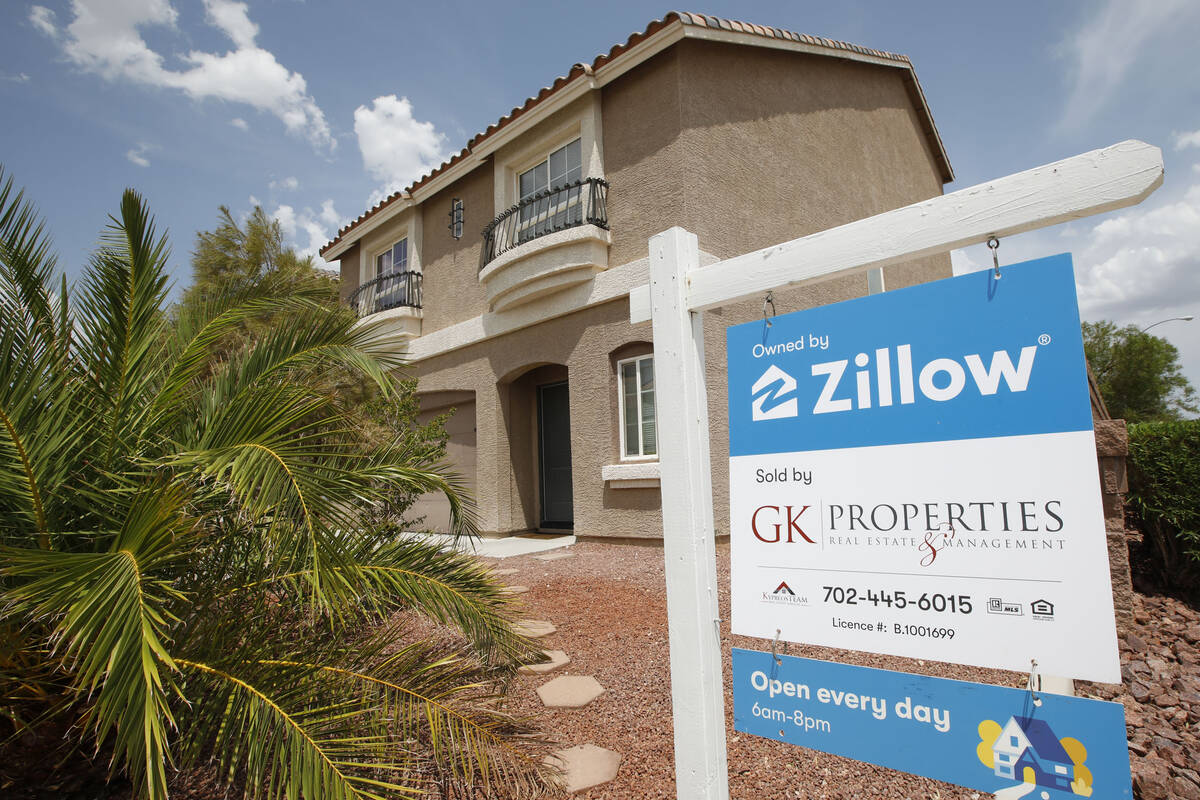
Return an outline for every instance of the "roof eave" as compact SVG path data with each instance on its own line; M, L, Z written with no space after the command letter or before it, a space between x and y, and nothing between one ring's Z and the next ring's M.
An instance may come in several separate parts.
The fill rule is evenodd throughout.
M470 139L464 149L402 191L389 196L342 229L318 252L326 261L338 259L367 234L479 166L492 153L536 123L590 91L603 86L684 38L726 42L834 57L905 70L905 86L914 105L919 108L923 120L922 129L934 155L943 184L954 180L954 172L911 60L903 56L803 34L685 12L671 12L596 58L590 66L578 62L570 71L498 121Z

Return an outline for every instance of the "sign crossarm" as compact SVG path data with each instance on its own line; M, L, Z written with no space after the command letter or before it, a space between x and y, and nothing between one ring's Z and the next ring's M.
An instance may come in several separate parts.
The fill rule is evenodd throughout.
M743 255L694 270L689 276L687 295L689 311L708 310L790 286L798 286L865 271L985 241L990 236L1004 237L1138 204L1162 184L1164 172L1161 149L1143 142L1131 140L1103 148ZM630 294L631 323L650 320L649 287L636 287Z

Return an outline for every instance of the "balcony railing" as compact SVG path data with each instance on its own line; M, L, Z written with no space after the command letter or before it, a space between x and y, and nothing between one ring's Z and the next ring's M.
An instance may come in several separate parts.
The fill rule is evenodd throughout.
M537 193L503 212L484 229L480 270L496 257L520 244L554 232L588 224L608 230L606 203L608 183L600 178L586 178L558 188Z
M409 307L417 309L422 308L422 276L420 272L405 271L385 274L359 286L349 299L349 303L360 318L386 310L401 307Z

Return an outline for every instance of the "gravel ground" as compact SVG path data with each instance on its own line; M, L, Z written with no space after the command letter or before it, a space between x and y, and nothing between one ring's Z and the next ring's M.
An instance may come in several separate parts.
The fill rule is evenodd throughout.
M559 630L542 640L547 648L565 650L572 662L551 675L520 675L509 700L513 711L538 717L544 730L567 747L590 742L623 755L616 780L576 795L586 799L674 798L673 742L662 547L584 541L569 549L574 557L545 562L530 555L489 562L500 568L518 569L504 581L530 587L522 597L531 618L549 619ZM981 798L980 792L733 731L729 655L731 646L762 650L763 641L729 634L729 547L723 542L717 552L726 694L726 726L731 797L758 800L769 798ZM1188 765L1198 763L1195 719L1189 726L1186 706L1180 719L1176 702L1162 718L1155 703L1140 703L1128 694L1129 680L1124 688L1078 683L1076 693L1124 702L1130 714L1131 740L1145 743L1149 759L1135 757L1135 775L1141 762L1150 761L1170 793L1144 792L1147 797L1189 797ZM1006 671L979 669L823 648L791 646L790 653L862 665L1011 686L1023 686L1026 676ZM534 691L544 682L562 674L594 676L608 691L585 709L546 709ZM1159 615L1169 613L1181 635L1174 647L1195 648L1181 636L1195 613L1173 601L1137 597L1136 613L1144 639ZM1173 742L1155 730L1166 757L1159 756L1142 729L1167 727L1178 734ZM1188 685L1196 676L1196 666L1176 659L1175 672L1165 677L1168 683L1181 676ZM1122 660L1128 675L1131 645L1122 636Z

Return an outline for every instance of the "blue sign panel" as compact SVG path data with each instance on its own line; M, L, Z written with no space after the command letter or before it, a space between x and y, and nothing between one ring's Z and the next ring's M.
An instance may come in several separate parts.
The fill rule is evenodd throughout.
M735 730L847 757L1007 797L1025 797L1052 800L1088 796L1099 798L1131 798L1132 790L1123 705L1040 692L1038 704L1028 691L785 656L777 663L770 653L733 649L732 658Z
M999 281L990 270L775 317L770 327L759 321L730 327L727 332L731 456L1090 430L1092 426L1071 257L1065 254L1004 268Z

